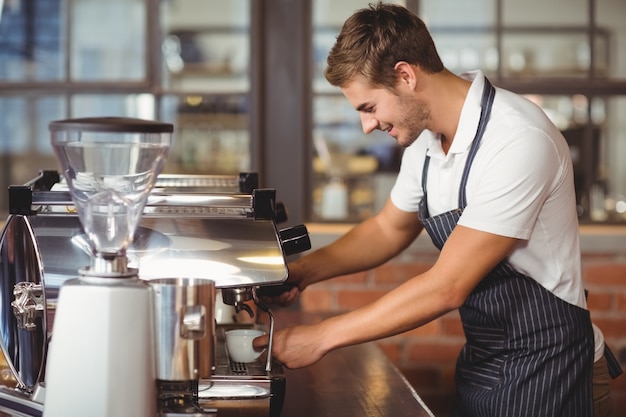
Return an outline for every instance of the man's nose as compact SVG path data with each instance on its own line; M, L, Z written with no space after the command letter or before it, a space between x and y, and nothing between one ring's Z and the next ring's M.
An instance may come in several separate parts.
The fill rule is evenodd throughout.
M378 128L379 124L378 120L371 115L367 113L363 113L360 115L363 132L366 134L368 134L372 132Z

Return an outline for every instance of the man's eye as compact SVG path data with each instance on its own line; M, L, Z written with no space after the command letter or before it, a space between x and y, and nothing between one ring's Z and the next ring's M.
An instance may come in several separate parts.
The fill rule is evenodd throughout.
M363 108L363 112L368 113L373 113L374 111L374 107L369 107L364 109Z

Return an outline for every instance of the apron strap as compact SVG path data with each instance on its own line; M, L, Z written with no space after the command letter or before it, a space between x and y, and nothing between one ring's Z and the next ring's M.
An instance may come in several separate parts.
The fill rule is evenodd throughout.
M466 186L472 162L477 152L489 118L495 95L495 89L485 76L481 104L481 113L477 130L474 137L465 165L459 191L459 208L463 208L467 205L466 200L465 186ZM426 195L426 184L428 176L428 169L430 158L427 150L422 172L422 189L425 197Z
M604 355L607 361L609 376L613 379L615 379L623 373L623 371L619 362L605 342Z
M466 196L466 186L468 179L471 166L474 158L478 150L480 143L488 122L495 95L495 89L486 77L484 79L484 86L481 104L481 113L477 130L468 155L460 185L459 192L459 207L463 208L467 205Z

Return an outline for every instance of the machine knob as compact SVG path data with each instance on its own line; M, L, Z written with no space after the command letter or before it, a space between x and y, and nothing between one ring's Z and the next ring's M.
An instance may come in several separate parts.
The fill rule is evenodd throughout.
M296 226L280 230L279 235L282 245L283 253L287 256L299 253L311 249L311 244L307 229L305 225L298 225Z
M45 303L43 295L43 286L40 284L36 284L26 281L24 282L19 282L14 285L14 291L15 300L11 302L12 309L17 321L18 328L31 331L37 329L36 319L42 316L45 308Z

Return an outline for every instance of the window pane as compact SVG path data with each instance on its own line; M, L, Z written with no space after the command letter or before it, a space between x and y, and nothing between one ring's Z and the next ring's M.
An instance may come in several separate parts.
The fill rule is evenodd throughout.
M0 119L0 129L2 141L0 143L0 151L13 154L26 151L29 147L29 141L28 126L22 122L28 119L27 112L27 104L25 99L20 97L8 97L6 98L0 98L0 113L2 116ZM23 140L18 140L19 137Z
M146 79L146 35L147 31L145 0L74 0L72 4L71 17L71 79L75 81L139 81Z
M536 29L531 32L523 28L518 28L505 31L502 38L503 74L508 77L530 77L534 76L549 77L587 77L589 72L589 51L587 34L584 28L566 30Z
M64 78L63 65L63 52L62 13L64 2L60 0L31 0L27 1L0 1L1 12L0 17L0 81L13 81L18 82L59 80Z
M598 74L605 74L613 78L626 79L626 25L624 24L626 15L626 2L622 0L603 0L595 2L597 9L596 17L597 19L597 24L601 31L595 39L595 58L597 67L595 69ZM604 64L609 68L601 68Z
M547 27L566 26L573 26L586 27L588 23L588 4L589 0L527 0L523 1L515 0L502 0L502 19L505 26Z
M605 200L608 220L626 222L626 164L624 164L624 155L626 155L626 120L623 116L626 112L626 96L615 96L607 99L597 98L598 102L606 103L605 106L593 106L600 109L606 107L606 119L603 125L603 138L606 144L604 151L599 180L600 184L606 187L606 196Z
M35 104L34 129L34 140L33 147L36 152L43 155L48 155L54 158L54 153L50 142L49 123L55 120L59 120L67 118L67 109L65 96L42 96L36 99ZM50 169L54 167L48 166ZM42 168L47 167L42 165Z
M509 77L530 77L534 76L549 77L559 76L572 77L584 77L588 75L590 62L588 34L587 30L589 21L588 10L588 0L532 0L521 2L514 0L503 0L502 9L503 30L502 47L502 61L503 75Z
M47 125L52 121L66 117L66 113L63 98L58 96L25 97L4 97L0 98L0 125L0 188L6 190L9 185L23 184L37 176L39 171L45 169L59 169L50 144L50 136ZM0 196L0 212L6 211L8 207L8 195L5 191Z
M219 0L169 0L161 2L161 27L164 39L162 44L163 60L163 83L165 88L171 90L222 93L241 93L249 91L250 29L250 0L223 1Z
M71 100L71 104L72 118L89 117L107 117L112 116L154 119L154 100L152 96L144 94L130 95L103 95L95 94L91 95L85 94L73 96Z
M216 97L195 95L191 96L165 96L162 100L160 120L175 124L175 140L164 170L169 173L227 175L232 175L249 171L251 166L249 124L247 98L243 96Z
M469 2L465 2L457 0L421 0L419 3L420 8L419 15L426 23L431 28L474 28L493 27L495 23L496 4L496 0L476 0ZM452 9L455 13L449 13Z

